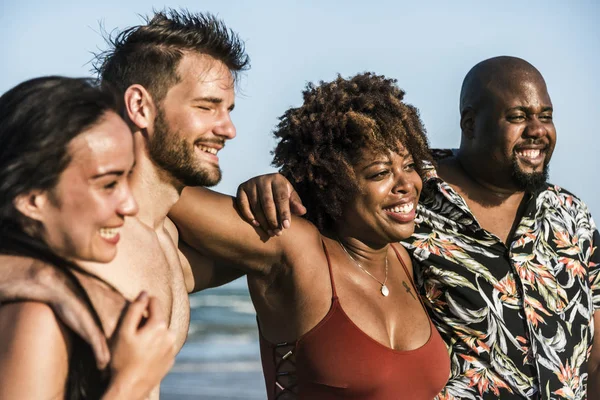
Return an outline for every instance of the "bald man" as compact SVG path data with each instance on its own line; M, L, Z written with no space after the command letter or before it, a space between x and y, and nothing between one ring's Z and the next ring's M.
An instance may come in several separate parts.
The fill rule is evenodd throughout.
M592 347L595 320L600 327L600 276L598 272L599 254L595 250L600 238L586 205L566 190L548 183L548 166L556 141L552 103L543 78L537 69L524 60L512 57L498 57L483 61L471 69L464 80L460 98L461 141L459 150L438 159L438 178L433 167L425 180L419 225L412 238L405 244L411 251L434 322L450 347L453 366L451 378L440 398L501 398L586 399L586 380L591 398L597 397L599 345ZM589 369L587 363L590 348L592 352Z
M471 69L464 80L460 96L461 132L460 149L453 151L437 151L438 168L427 166L414 235L403 244L413 256L416 276L434 323L448 345L452 361L451 377L438 399L585 399L587 390L590 399L599 399L600 334L594 345L594 318L597 335L600 330L600 254L596 250L600 237L585 203L565 190L548 183L548 166L556 141L552 104L543 77L537 69L520 58L498 57L483 61ZM239 204L243 215L250 221L256 220L273 234L281 234L282 227L289 226L289 198L293 210L301 209L289 184L279 174L252 179L240 187ZM277 200L277 204L260 204L269 198Z

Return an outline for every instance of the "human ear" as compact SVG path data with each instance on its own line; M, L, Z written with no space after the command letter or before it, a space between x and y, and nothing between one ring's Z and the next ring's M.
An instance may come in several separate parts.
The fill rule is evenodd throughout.
M14 199L13 203L16 209L28 218L38 221L43 222L44 209L48 201L47 192L37 190L19 195Z
M147 129L152 123L155 117L155 106L151 94L141 85L135 84L128 87L124 94L125 112L128 118L137 129Z
M463 137L469 139L473 139L474 135L475 117L475 112L470 106L461 111L461 115L460 124Z

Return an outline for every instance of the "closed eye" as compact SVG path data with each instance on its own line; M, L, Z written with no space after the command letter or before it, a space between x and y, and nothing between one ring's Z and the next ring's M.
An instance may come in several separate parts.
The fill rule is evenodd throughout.
M108 190L113 189L116 187L118 182L117 181L113 181L109 183L105 185L104 184L104 189Z
M370 176L369 175L369 179L376 180L382 179L383 178L391 172L388 170L383 170L385 171L380 171Z

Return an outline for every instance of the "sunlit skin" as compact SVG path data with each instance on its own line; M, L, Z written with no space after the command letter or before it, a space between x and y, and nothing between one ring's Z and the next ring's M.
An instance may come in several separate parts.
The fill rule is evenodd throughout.
M365 243L377 247L409 237L414 232L414 221L417 203L422 187L422 181L416 170L412 157L403 150L399 153L392 152L379 155L365 154L362 158L354 167L354 173L359 190L358 194L352 196L353 200L346 207L343 213L342 224L336 227L339 235L351 235Z
M115 112L107 111L96 123L70 141L67 148L70 161L59 177L56 186L49 191L26 193L16 198L15 203L19 211L43 224L43 239L54 252L75 263L93 260L100 269L116 257L121 228L127 217L134 216L139 209L130 189L129 179L134 163L133 139L129 127ZM1 305L0 310L0 351L3 355L0 359L0 398L7 399L65 397L66 383L73 370L73 360L91 355L74 353L73 333L60 323L48 305L35 302L17 302ZM112 336L110 373L111 377L102 400L126 398L143 399L168 371L174 362L175 350L175 335L168 331L166 320L154 299L143 293L121 313L120 329ZM23 269L32 264L32 260L22 257L2 256L4 265ZM113 298L106 298L105 305L109 308ZM80 280L81 285L86 289L86 283ZM96 309L100 315L106 310ZM31 376L40 378L32 381Z
M522 60L509 57L499 57L481 62L467 74L461 95L461 123L462 133L460 149L457 156L441 160L438 164L438 174L464 198L480 225L506 243L510 239L514 221L520 218L518 211L526 191L533 189L524 187L515 174L523 176L538 176L537 182L544 183L544 168L550 161L556 141L556 132L553 122L552 104L543 77L534 67Z
M155 132L161 129L168 130L168 134L161 138L161 151L165 148L174 149L178 152L179 160L173 160L174 165L166 166L172 169L181 169L184 174L192 174L200 170L204 177L201 181L187 183L197 185L215 185L221 178L218 154L223 148L227 140L233 139L236 135L236 130L230 117L235 98L233 77L225 65L207 56L196 54L188 54L180 63L178 70L181 81L171 88L159 106L160 112L154 126Z
M240 218L229 197L200 188L185 188L179 203L172 209L171 214L186 242L202 251L239 264L248 274L248 284L264 337L273 343L293 341L310 330L322 320L331 307L331 283L321 240L325 241L333 267L333 274L337 290L347 315L367 335L387 347L399 350L414 349L424 344L430 336L430 328L427 317L420 303L409 288L412 277L406 275L390 244L410 236L414 229L415 210L422 184L411 157L401 149L400 153L377 154L365 153L353 167L353 174L346 179L356 179L359 192L350 194L339 223L327 232L320 232L312 224L301 218L295 219L286 234L268 238ZM385 278L386 257L389 263L388 285L390 292L389 298L380 294L381 286L357 266L339 246L339 239L360 264L383 282ZM411 271L410 260L405 250L398 244L397 249ZM410 319L414 324L405 324Z
M553 113L552 104L543 81L536 79L523 79L501 87L490 88L491 98L489 103L476 114L474 127L473 152L479 151L480 155L475 162L479 165L484 166L483 170L487 175L481 179L500 187L516 190L511 178L512 164L515 157L519 169L525 173L542 172L545 165L549 162L555 146L556 132L553 122ZM477 169L472 172L475 177L481 169Z
M138 207L129 187L129 174L134 164L133 142L131 132L123 120L113 112L109 112L100 122L72 140L68 149L72 160L61 175L55 188L49 193L41 193L39 219L45 226L44 239L57 253L68 259L107 263L115 257L120 236L119 229L124 225L125 217L137 214Z

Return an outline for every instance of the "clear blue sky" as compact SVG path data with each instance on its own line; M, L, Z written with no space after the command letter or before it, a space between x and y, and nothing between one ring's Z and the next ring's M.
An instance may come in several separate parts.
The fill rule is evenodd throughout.
M133 0L72 1L2 0L0 6L0 93L28 78L51 74L89 76L91 52L105 48L99 26L100 20L108 30L140 24L142 15L167 6L216 13L245 40L253 68L243 77L233 117L238 129L238 135L220 155L225 177L217 189L232 194L238 183L252 176L270 171L270 151L275 144L270 134L279 117L288 107L300 105L302 89L307 81L332 80L338 72L345 76L368 70L396 78L407 93L407 101L419 108L433 147L456 147L459 142L458 96L463 77L472 66L483 59L499 55L511 55L524 58L536 66L545 77L554 104L558 143L551 165L551 180L583 198L600 220L599 151L597 118L600 112L600 23L600 4L595 1L421 1L317 1L241 1L237 0L160 2Z

